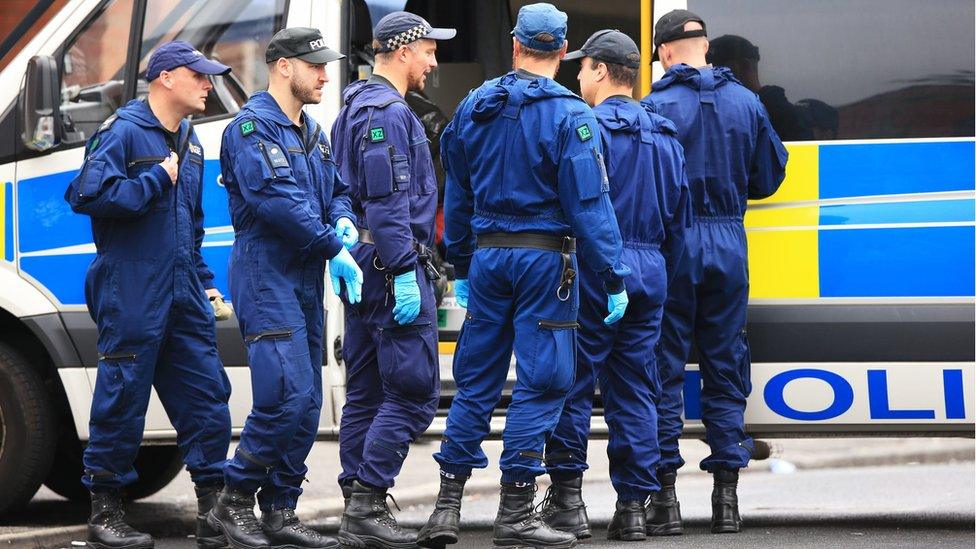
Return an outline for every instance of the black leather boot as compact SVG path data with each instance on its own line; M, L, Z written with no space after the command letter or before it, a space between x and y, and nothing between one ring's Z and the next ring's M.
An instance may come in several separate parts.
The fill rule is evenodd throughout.
M741 528L741 519L739 514L736 490L737 490L738 470L714 470L713 475L712 510L711 532L716 533L738 533Z
M592 536L587 517L586 508L581 496L582 484L582 475L574 478L564 479L553 478L553 482L547 491L539 517L551 527L558 530L574 534L579 539L586 539Z
M342 517L339 532L339 541L345 547L361 548L410 549L416 547L418 531L399 527L386 502L388 489L368 487L355 480L347 507Z
M616 501L616 509L608 528L608 539L612 540L633 541L646 540L645 510L642 501Z
M133 549L150 549L154 547L154 540L149 534L138 532L125 522L121 491L116 490L104 492L91 492L91 515L88 522L88 535L87 546L92 549L114 549L118 548Z
M502 482L499 509L494 525L493 540L494 549L518 549L524 547L554 549L569 549L577 546L577 539L574 534L553 529L534 513L535 486Z
M270 547L271 543L262 530L261 524L254 514L255 499L253 494L231 488L225 486L211 510L207 515L207 521L211 528L225 536L229 545L235 549L253 549Z
M262 530L272 545L281 546L297 549L311 548L318 549L333 549L339 547L338 541L332 537L324 536L318 532L304 525L296 515L294 509L277 509L267 513L262 513Z
M435 503L435 508L424 527L420 530L417 545L434 549L443 549L446 545L458 543L461 502L464 485L467 479L448 477L442 471L441 475L439 495Z
M676 497L675 489L676 471L670 470L659 470L657 474L661 486L660 490L651 494L646 511L646 534L652 536L682 535L683 531L680 509L680 505Z
M207 521L207 515L215 504L223 487L223 483L212 483L210 484L199 484L195 486L195 490L198 506L198 512L196 520L196 529L195 536L198 549L222 549L227 547L226 537L210 526Z
M348 507L349 501L352 494L352 485L355 479L348 479L339 483L339 484L344 501L344 510Z

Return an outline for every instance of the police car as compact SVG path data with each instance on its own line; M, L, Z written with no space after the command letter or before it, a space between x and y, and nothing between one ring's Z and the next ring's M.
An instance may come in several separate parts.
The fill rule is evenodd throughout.
M843 434L973 436L976 371L974 121L973 48L973 2L949 0L924 7L910 0L853 0L840 13L803 0L753 0L731 4L723 0L604 0L600 2L556 1L570 15L570 47L600 28L618 28L637 39L649 60L652 20L675 8L689 8L707 20L715 64L727 64L762 100L791 153L786 182L773 198L751 205L747 218L752 282L749 333L753 354L752 385L746 419L750 433L758 437ZM267 85L263 51L274 32L286 26L320 27L331 48L350 53L346 65L332 64L323 104L307 107L319 121L334 119L343 85L370 72L369 42L371 25L387 12L405 7L438 25L459 28L459 39L439 44L440 69L428 79L425 102L448 117L468 89L509 70L512 17L527 0L69 0L45 23L27 21L17 29L29 31L0 72L0 487L0 513L23 505L42 483L71 500L88 497L79 482L96 370L95 327L84 305L83 277L95 251L87 218L72 213L61 195L82 163L83 143L118 106L148 91L143 75L150 51L165 40L183 39L235 69L229 77L217 77L205 113L193 120L205 154L206 235L202 252L226 295L226 264L233 236L217 159L221 131L251 93ZM145 497L164 487L182 468L174 432L155 396L147 416L144 447L136 464L141 480L129 490L132 497ZM319 436L336 437L344 392L340 303L328 292L326 391ZM218 322L220 353L233 386L230 411L237 435L250 408L250 379L237 322ZM442 410L445 414L454 388L449 364L462 314L448 293L441 310ZM687 436L700 436L697 365L691 363L685 389ZM663 71L647 64L634 95L641 98ZM567 66L557 79L575 90L575 70ZM597 402L593 435L606 433ZM491 428L501 433L505 398ZM436 436L444 427L443 412L428 432ZM12 34L3 43L12 47L20 36Z

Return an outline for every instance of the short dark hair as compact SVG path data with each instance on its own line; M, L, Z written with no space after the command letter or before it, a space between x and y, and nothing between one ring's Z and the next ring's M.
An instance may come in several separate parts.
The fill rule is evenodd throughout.
M558 48L550 51L546 50L540 50L531 48L520 42L519 43L521 47L521 52L527 57L542 61L554 61L559 59L562 48Z
M623 65L602 61L594 58L590 58L590 68L595 70L601 62L607 67L609 76L612 82L618 85L625 86L633 88L636 85L638 77L638 69L627 67Z

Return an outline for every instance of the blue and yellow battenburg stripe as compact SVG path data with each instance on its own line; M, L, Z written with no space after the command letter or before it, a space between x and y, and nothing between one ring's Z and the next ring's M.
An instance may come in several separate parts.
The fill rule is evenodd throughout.
M849 297L972 297L976 292L974 281L975 217L974 208L974 141L941 141L907 142L791 144L787 178L779 192L770 199L752 203L746 221L750 250L751 297L758 299L807 299ZM20 270L44 285L65 305L83 305L85 272L93 257L89 218L72 213L62 196L74 170L25 180L17 182L17 215L21 221L17 245ZM224 189L217 184L218 160L205 161L203 202L209 231L204 242L203 256L215 273L218 287L227 290L227 261L233 237ZM13 184L5 183L0 194L0 259L14 261Z
M750 251L751 298L768 299L852 298L863 297L972 297L976 292L974 269L976 210L974 203L974 141L791 144L786 180L778 193L769 199L751 203L746 218Z

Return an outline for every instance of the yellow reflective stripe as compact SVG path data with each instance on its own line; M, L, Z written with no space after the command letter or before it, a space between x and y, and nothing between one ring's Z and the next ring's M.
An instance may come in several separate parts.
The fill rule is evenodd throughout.
M438 348L439 354L444 355L453 355L455 351L456 346L456 342L438 342Z
M640 90L640 97L642 98L650 92L652 72L650 60L653 51L652 46L653 4L652 0L641 0L640 7L640 40L639 44L641 55L641 60L639 80Z

